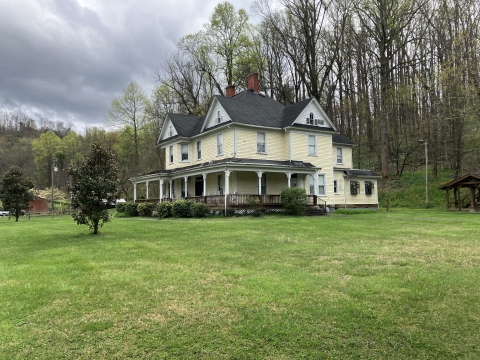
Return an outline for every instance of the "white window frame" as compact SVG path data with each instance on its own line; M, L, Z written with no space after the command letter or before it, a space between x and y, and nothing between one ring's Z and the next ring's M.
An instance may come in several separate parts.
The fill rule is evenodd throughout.
M219 124L223 122L223 116L222 116L220 111L217 111L216 125L217 124Z
M343 148L339 147L337 147L336 152L336 163L339 164L343 164Z
M171 145L169 147L169 164L173 164L174 162L174 150L173 152L174 147L175 146Z
M256 144L257 148L257 153L262 154L267 154L267 133L265 132L257 132L257 140ZM263 134L264 138L264 142L262 144L259 140L259 135L262 134ZM263 144L263 151L260 151L260 146L262 146Z
M201 145L201 141L197 141L196 144L196 150L197 156L197 160L201 160L202 157L200 156L202 155L201 152L202 152Z
M219 133L221 134L217 134L217 156L222 156L224 154L223 147L223 133Z
M189 162L189 144L180 144L180 161L183 162ZM185 154L184 151L184 147L186 147L187 152ZM186 159L183 158L183 155L186 154Z
M358 180L350 180L350 194L353 195L357 195L361 194L361 190L360 183ZM355 192L352 192L353 189L355 189Z
M317 178L318 194L320 196L327 196L326 179L326 175L324 174L317 174ZM323 180L321 184L320 179L324 179Z
M375 183L372 181L367 180L365 181L364 182L364 189L365 195L371 195L375 194ZM371 192L367 192L367 183L370 183L371 185Z
M333 190L334 194L338 195L339 193L339 181L338 179L334 179L333 182Z
M307 136L308 148L308 156L317 156L317 136L315 135L309 135ZM314 141L314 145L310 145L310 139L312 139L312 137ZM311 152L311 146L313 146L314 153L312 155Z

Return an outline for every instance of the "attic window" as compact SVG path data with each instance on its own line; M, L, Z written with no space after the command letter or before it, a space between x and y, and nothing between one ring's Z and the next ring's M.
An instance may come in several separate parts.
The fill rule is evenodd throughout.
M217 116L216 123L219 124L222 122L223 122L223 116L222 118L221 114L219 110L217 113Z
M314 119L314 115L312 111L307 119L306 120L306 124L308 125L323 126L325 123L326 122L322 119Z
M306 123L309 125L314 125L314 117L313 113L310 113L309 118L306 119Z
M169 137L175 136L174 135L173 126L170 126L169 129Z

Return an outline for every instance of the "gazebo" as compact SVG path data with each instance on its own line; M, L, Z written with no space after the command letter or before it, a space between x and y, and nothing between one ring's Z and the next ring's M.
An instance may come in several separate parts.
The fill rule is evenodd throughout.
M460 211L461 211L462 207L468 207L470 211L475 212L478 210L480 203L480 173L467 173L459 178L446 183L441 186L437 189L446 191L446 203L447 209L450 209L452 205ZM469 194L461 198L460 188L469 188ZM453 188L454 198L453 204L450 200L450 195L449 191ZM469 196L470 200L467 204L465 201Z

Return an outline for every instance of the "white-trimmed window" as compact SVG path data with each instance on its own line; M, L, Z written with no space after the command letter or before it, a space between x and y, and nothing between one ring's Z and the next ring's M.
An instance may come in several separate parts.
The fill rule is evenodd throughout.
M181 144L181 161L184 162L188 162L189 160L189 145L187 144Z
M360 194L360 185L359 181L350 181L350 194L355 195Z
M216 124L220 124L223 120L223 116L222 118L221 113L222 112L218 111L217 112Z
M370 195L374 194L374 182L370 181L365 181L365 193L366 195Z
M219 134L217 134L217 156L222 155L223 155L223 133Z
M338 179L334 179L333 182L333 190L334 194L339 194L339 186Z
M316 135L308 135L308 155L313 156L317 155Z
M307 118L307 124L312 125L314 124L314 115L312 111L309 116L309 118Z
M325 175L323 174L319 174L318 177L318 195L323 196L327 195L326 194L325 179Z
M173 150L174 146L172 145L170 146L169 147L169 163L172 164L174 163L174 157Z
M257 153L261 153L264 154L268 151L267 150L266 133L264 132L257 132Z
M197 141L196 145L197 159L198 160L200 160L202 158L201 149L201 141Z
M343 164L343 150L342 148L338 148L336 149L337 159L337 164Z

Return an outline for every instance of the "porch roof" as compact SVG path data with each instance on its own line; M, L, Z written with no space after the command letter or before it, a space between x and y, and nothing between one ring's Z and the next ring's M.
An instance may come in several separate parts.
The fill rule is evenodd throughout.
M154 177L163 177L161 176L169 177L180 173L191 172L195 172L213 170L221 166L227 166L235 168L239 168L248 169L252 167L258 167L282 169L286 171L297 172L308 170L321 169L307 162L293 160L293 161L262 160L260 159L236 158L227 158L225 159L217 160L169 170L163 170L146 173L130 179L132 181L145 180Z
M380 178L381 176L374 172L370 170L356 169L348 169L350 170L338 169L343 171L347 177L361 177L376 178Z

